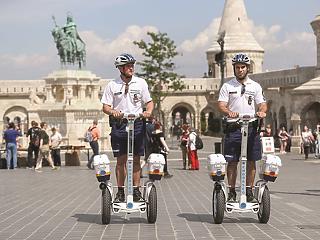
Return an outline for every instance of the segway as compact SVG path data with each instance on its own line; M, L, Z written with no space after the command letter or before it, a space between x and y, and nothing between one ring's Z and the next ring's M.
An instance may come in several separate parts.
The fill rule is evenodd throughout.
M212 207L214 223L221 224L223 221L225 211L228 213L238 212L242 213L249 212L257 213L258 217L260 223L266 223L269 221L270 213L270 194L267 185L268 181L275 181L278 175L279 169L281 165L281 160L277 155L269 154L272 150L269 145L273 144L273 138L269 138L268 139L263 146L263 149L270 149L264 153L259 170L260 171L259 176L261 179L256 182L254 192L254 197L258 200L255 203L247 202L246 191L247 146L249 121L255 119L255 115L249 114L241 114L238 118L238 123L241 124L241 133L242 133L240 162L241 166L240 171L240 197L234 202L228 202L227 199L229 187L225 184L224 180L226 169L226 160L222 154L212 154L208 156L208 169L210 178L215 182L214 185L212 200ZM269 147L265 147L267 143ZM271 139L272 139L272 143L270 143Z
M118 188L118 186L112 186L110 179L110 161L107 155L98 155L94 157L94 164L97 179L100 183L99 187L102 192L102 198L101 215L103 224L109 224L111 220L111 211L115 214L120 213L127 213L129 214L134 212L147 213L147 217L148 223L155 223L157 218L157 196L156 187L153 181L162 179L163 173L163 169L165 162L164 157L160 154L151 154L148 160L149 174L149 179L143 185L143 197L144 201L134 202L133 199L133 190L135 186L133 186L133 167L134 145L134 124L135 120L142 117L141 114L134 114L124 113L122 118L127 120L126 130L128 134L127 161L127 171L126 186L124 186L126 190L126 198L125 202L114 202L113 188Z

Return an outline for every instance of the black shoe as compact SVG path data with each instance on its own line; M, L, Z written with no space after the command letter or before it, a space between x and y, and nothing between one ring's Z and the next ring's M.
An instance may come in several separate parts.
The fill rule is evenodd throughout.
M227 201L231 203L237 202L236 201L236 192L234 191L230 191L228 194L228 200Z
M123 190L122 191L120 190L119 189L114 200L114 202L118 203L123 202L125 202L125 194Z
M91 163L90 164L88 161L87 166L89 169L94 169L94 168Z
M247 202L252 203L257 203L258 202L255 198L251 189L247 189L246 192Z
M172 175L167 172L164 173L164 178L170 178L174 176Z
M142 196L140 191L138 190L140 189L135 188L133 192L133 201L136 202L143 202L144 200Z

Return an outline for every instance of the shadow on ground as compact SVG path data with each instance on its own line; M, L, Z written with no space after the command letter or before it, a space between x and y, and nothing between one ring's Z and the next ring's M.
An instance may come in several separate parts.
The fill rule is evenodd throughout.
M184 213L176 215L179 217L184 218L188 221L193 222L208 222L206 223L214 224L213 216L210 214L201 214L185 213ZM255 215L254 214L252 218L248 217L236 217L234 218L225 216L223 221L224 225L226 223L258 223L258 219L253 217L257 215Z
M131 217L125 218L125 215L121 216L117 215L111 215L111 223L109 224L132 224L143 223L147 223L147 219L142 217ZM95 223L101 225L102 225L101 216L100 214L76 214L72 216L72 217L76 218L78 222Z
M293 192L277 191L270 191L271 194L277 193L279 194L294 195L298 195L313 196L320 196L320 193L318 195L317 192L320 192L320 191L320 190L304 190L307 192ZM316 193L311 193L311 192L315 192Z

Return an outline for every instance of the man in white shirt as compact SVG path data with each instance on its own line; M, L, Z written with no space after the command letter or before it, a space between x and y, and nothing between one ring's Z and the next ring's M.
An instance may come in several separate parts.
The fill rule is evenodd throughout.
M51 145L51 155L55 166L61 166L60 146L60 145L62 141L62 136L55 127L53 127L51 128L52 134L50 137Z
M117 159L116 173L118 189L118 193L116 195L115 202L125 202L124 185L126 174L127 148L127 140L126 123L121 120L122 113L142 113L144 118L150 117L153 110L154 106L146 81L144 79L134 76L134 65L136 61L132 55L128 54L121 54L115 58L115 66L120 70L120 77L108 83L104 91L101 101L103 104L103 112L110 115L110 124L112 128L111 133L111 143L114 155ZM144 201L139 190L140 182L140 173L141 169L140 164L140 156L144 156L144 145L143 141L144 137L143 121L138 118L135 122L134 154L133 173L133 185L138 187L134 188L133 199L135 202L140 201ZM146 110L142 111L145 106Z
M237 53L232 60L235 77L229 81L223 84L219 94L218 105L219 111L229 118L235 118L235 122L227 123L225 131L226 134L224 140L224 153L226 160L228 163L227 172L229 188L228 201L236 202L236 197L235 186L237 174L237 166L239 161L241 150L241 126L236 123L237 117L241 114L256 114L258 118L266 118L267 105L261 86L249 78L248 75L250 64L250 59L245 53ZM246 182L247 188L247 202L256 202L253 195L252 190L254 182L256 167L255 161L260 160L261 158L261 140L258 131L258 119L249 123L249 127L247 160L247 178Z

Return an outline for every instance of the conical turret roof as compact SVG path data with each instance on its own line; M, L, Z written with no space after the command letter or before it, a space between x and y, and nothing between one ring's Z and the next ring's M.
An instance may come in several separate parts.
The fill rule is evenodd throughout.
M224 43L224 49L227 51L257 51L264 52L264 50L258 43L255 39L250 31L249 22L247 14L243 0L226 0L223 13L220 24L219 31L216 38L214 42L208 51L220 52L220 45L216 42L220 34L225 31Z

